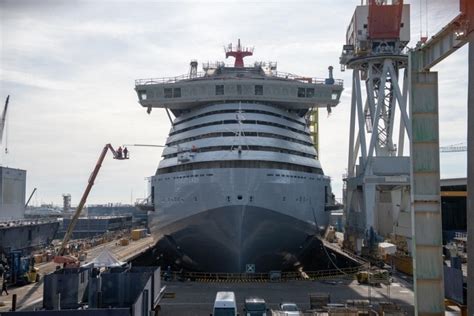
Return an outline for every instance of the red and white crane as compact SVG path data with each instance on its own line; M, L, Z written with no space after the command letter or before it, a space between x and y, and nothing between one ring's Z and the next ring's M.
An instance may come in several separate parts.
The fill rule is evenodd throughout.
M89 178L88 183L74 214L67 229L64 237L60 247L54 259L54 262L69 265L76 265L78 261L76 258L69 256L64 256L65 251L68 243L72 235L75 226L81 214L83 208L87 200L89 194L94 184L96 178L99 172L106 155L109 150L112 152L114 159L119 160L124 160L129 159L128 152L123 152L121 147L117 150L114 149L111 144L106 144L102 150L100 154L99 158Z

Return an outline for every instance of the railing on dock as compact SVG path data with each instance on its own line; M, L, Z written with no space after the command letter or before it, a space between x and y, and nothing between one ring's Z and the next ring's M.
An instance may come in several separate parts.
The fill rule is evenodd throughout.
M205 282L275 282L297 280L306 280L311 281L320 280L343 279L355 279L357 273L366 268L362 266L356 266L358 267L353 267L337 269L333 269L314 271L310 271L298 272L300 271L288 272L272 271L264 273L221 273L199 272L162 271L162 278L165 280L185 280Z

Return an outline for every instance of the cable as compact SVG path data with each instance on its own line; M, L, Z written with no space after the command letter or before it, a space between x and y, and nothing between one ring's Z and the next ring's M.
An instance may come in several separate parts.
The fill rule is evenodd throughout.
M420 40L423 36L423 31L422 14L422 0L419 0L420 16Z
M327 257L334 267L340 272L345 275L347 275L347 273L340 269L334 262L331 258L323 242L321 240L322 244L322 247ZM316 228L319 228L319 226L317 222L316 215L314 209L314 208L311 203L311 199L310 202L310 203L314 219L316 226ZM318 230L317 233L319 232Z
M428 0L425 0L425 12L426 28L425 30L426 34L426 38L428 38Z

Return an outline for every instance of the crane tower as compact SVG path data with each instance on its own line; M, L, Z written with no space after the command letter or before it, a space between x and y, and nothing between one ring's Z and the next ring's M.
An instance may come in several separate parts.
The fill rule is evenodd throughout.
M401 0L368 0L365 4L357 6L346 33L346 40L340 60L341 70L352 69L352 90L348 165L344 196L346 223L346 246L359 253L365 249L370 251L382 237L394 232L410 239L409 191L410 175L409 158L403 156L404 141L406 136L410 137L411 129L407 113L408 59L405 48L410 40L410 7ZM398 130L398 140L394 139Z

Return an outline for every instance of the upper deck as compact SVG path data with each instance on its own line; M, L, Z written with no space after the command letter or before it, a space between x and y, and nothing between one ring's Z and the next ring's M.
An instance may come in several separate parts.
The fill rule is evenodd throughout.
M273 63L271 68L262 63L256 63L252 66L238 67L230 67L220 63L214 66L205 65L203 72L176 77L141 79L135 81L135 89L138 95L140 104L144 107L170 108L176 115L185 110L201 105L216 102L241 101L253 101L270 103L294 110L305 110L315 107L337 106L344 86L342 80L336 80L332 78L324 79L298 76L287 73L277 72Z

